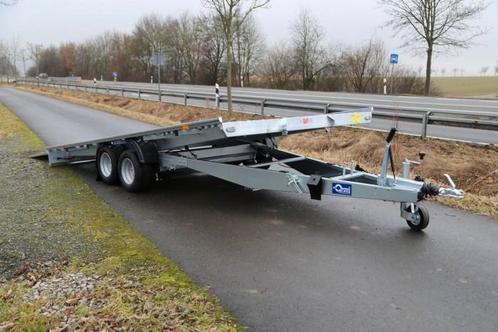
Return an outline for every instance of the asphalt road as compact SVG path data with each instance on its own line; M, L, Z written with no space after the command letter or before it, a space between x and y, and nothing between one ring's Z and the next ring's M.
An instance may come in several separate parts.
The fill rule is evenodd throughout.
M244 96L249 96L261 98L283 98L293 100L312 100L327 103L360 103L366 106L389 107L391 106L413 108L420 108L426 110L458 110L488 112L498 112L498 100L466 99L431 97L403 96L398 96L334 92L303 91L299 90L294 91L288 90L233 87L233 94ZM161 84L161 89L182 92L214 93L214 86L178 84ZM111 86L115 85L146 89L157 89L157 84L134 82L120 82L98 81L98 85ZM222 95L226 95L226 87L220 87L220 91ZM93 84L91 80L84 83ZM496 92L498 96L498 86Z
M254 97L263 99L278 98L289 100L302 100L334 105L346 105L350 104L356 106L342 106L346 109L354 109L360 107L388 108L393 107L414 108L426 111L452 111L457 110L473 112L479 112L498 113L498 100L463 99L407 96L391 96L330 92L296 91L269 89L243 88L234 87L233 94L242 97ZM445 126L430 124L426 134L430 137L489 144L498 144L498 135L497 131ZM422 131L421 121L417 120L411 121L398 120L394 115L393 119L377 118L373 119L372 123L362 127L384 130L388 130L395 125L401 133L420 135ZM182 93L214 93L214 87L210 86L177 84L161 84L161 89ZM157 89L157 84L128 82L119 82L99 81L97 86L116 86L137 89ZM311 113L308 111L304 111L265 107L265 114L281 116L294 116ZM236 109L243 112L260 113L260 107L236 104ZM189 104L196 106L215 107L214 103L210 101L189 99ZM179 103L183 103L184 99L164 96L162 100ZM157 96L143 93L141 97L145 99L157 100ZM226 96L226 88L220 87L220 93ZM84 83L93 84L90 80Z
M155 185L149 193L131 194L119 188L95 182L94 165L78 166L76 170L102 198L118 210L137 228L197 281L211 290L242 323L258 331L498 331L498 221L434 204L428 204L432 222L425 233L412 233L399 216L399 206L387 203L326 197L321 201L310 201L307 196L263 191L253 192L207 176L178 177ZM44 97L8 89L0 89L0 100L15 112L49 144L82 140L94 135L99 137L127 130L141 130L150 126L138 122Z

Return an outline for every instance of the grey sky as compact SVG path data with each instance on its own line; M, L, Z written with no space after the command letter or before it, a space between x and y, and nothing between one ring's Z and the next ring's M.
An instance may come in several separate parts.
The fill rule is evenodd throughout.
M0 40L8 42L17 37L21 43L32 42L46 44L56 44L66 41L81 41L107 31L115 31L130 32L138 18L151 13L176 16L184 12L198 13L207 9L202 7L200 0L41 0L20 0L16 6L0 8ZM326 33L326 42L332 47L352 45L367 41L371 37L382 39L389 50L396 50L400 55L400 63L407 64L416 70L424 64L424 55L413 55L410 49L397 49L401 42L393 39L391 31L381 28L386 19L382 9L375 0L271 0L270 8L259 10L255 16L270 48L273 43L289 39L291 24L301 10L307 8L323 27ZM478 39L476 45L470 49L457 51L449 55L438 55L435 60L434 69L446 68L448 74L454 67L465 68L465 74L478 74L482 66L494 66L498 60L498 0L490 0L490 6L477 23L490 30L488 34Z

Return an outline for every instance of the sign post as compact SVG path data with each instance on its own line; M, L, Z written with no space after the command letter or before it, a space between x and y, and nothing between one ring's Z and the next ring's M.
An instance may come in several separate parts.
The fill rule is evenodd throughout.
M391 73L391 94L393 94L395 93L394 84L394 65L398 64L399 62L399 56L398 54L393 52L393 53L390 54Z
M112 74L114 82L116 82L117 81L118 73L119 72L112 72Z
M157 66L158 84L158 99L160 102L162 97L161 94L161 66L165 64L166 59L166 55L163 53L159 52L155 52L151 58L151 64Z

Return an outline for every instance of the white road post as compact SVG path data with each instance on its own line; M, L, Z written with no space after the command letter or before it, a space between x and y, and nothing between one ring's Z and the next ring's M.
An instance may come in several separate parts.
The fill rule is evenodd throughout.
M219 84L217 83L215 83L215 94L216 108L218 108L219 110L220 105L220 101Z
M387 78L384 78L383 81L383 91L384 95L387 95Z
M153 84L153 75L151 75L150 78L150 83Z
M241 87L244 87L244 76L242 75L241 74L240 79Z

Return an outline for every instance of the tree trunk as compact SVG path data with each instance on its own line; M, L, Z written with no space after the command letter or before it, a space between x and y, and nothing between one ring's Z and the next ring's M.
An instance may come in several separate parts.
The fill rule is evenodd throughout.
M227 68L227 89L228 107L228 111L231 112L232 110L232 96L231 92L232 84L232 33L230 25L227 30Z
M424 92L425 96L430 96L431 84L432 62L432 58L433 50L431 45L427 50L427 57L426 72L426 76Z
M307 87L306 80L306 74L305 69L303 64L302 75L302 86L303 90L306 90L306 85Z

